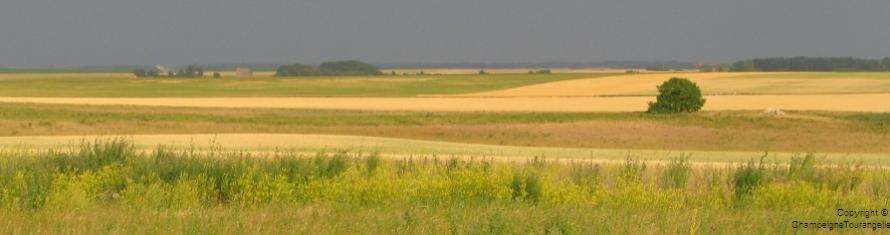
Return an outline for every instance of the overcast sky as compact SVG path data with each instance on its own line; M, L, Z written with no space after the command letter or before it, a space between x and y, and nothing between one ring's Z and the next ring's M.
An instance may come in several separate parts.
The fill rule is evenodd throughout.
M633 60L677 60L695 62L723 62L752 57L781 56L835 56L880 57L890 56L890 1L885 0L345 0L3 0L0 4L0 65L18 66L147 65L169 65L221 63L315 63L327 60L360 59L375 63L514 62Z

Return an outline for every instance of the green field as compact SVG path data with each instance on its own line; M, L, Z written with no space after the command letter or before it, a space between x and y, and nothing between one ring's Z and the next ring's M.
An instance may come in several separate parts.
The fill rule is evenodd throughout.
M138 79L128 74L0 74L0 96L35 97L281 97L316 96L401 97L423 95L439 95L468 93L502 89L563 80L611 76L617 74L603 73L591 74L501 74L479 75L418 75L366 77L313 77L283 78L261 77L247 79L243 78L209 79L180 79L160 78Z

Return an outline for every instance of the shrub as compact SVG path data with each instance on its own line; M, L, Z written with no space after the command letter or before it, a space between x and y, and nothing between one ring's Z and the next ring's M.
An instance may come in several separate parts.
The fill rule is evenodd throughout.
M764 183L765 179L765 172L762 167L763 163L761 158L761 162L760 166L756 166L753 161L749 162L748 164L740 168L736 171L733 183L735 191L735 195L737 200L745 199L745 198L753 193L758 187Z
M524 178L521 174L514 174L511 184L511 188L512 198L515 200L524 200L532 202L538 202L542 195L542 184L540 180L540 176L533 173L525 174Z
M379 152L375 152L368 156L365 160L366 165L367 169L367 173L368 175L372 175L379 167L381 162L381 159L379 155Z
M540 176L536 174L529 174L526 178L525 186L526 198L527 199L533 202L538 202L542 195L542 184L540 180Z
M675 158L671 159L664 173L663 179L663 185L668 188L682 189L686 187L689 178L691 174L691 166L690 168L688 157L683 157L679 158Z
M695 83L687 79L674 77L667 81L658 87L659 94L655 103L650 102L648 112L653 113L671 113L692 112L696 112L700 110L706 101L702 96L701 91Z
M618 175L618 186L626 186L640 184L642 183L643 172L644 172L646 168L646 164L642 161L638 159L628 156L625 161L621 166Z

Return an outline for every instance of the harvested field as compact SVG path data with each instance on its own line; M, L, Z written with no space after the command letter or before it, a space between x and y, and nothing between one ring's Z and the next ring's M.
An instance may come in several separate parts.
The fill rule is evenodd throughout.
M495 91L468 94L460 96L483 97L561 97L606 96L629 96L652 95L657 94L656 86L672 77L680 77L687 78L697 83L706 95L763 94L842 94L865 93L890 93L890 73L796 73L673 73L641 74L561 81Z
M329 98L311 97L289 98L62 98L40 97L0 97L0 102L13 103L72 104L99 105L127 105L181 107L255 108L292 108L313 109L419 111L498 111L502 112L521 111L546 112L622 112L645 111L648 103L655 97L562 97L544 98L540 97L488 98L471 97L463 98L383 98L333 97ZM890 94L850 94L848 95L767 95L745 96L709 96L704 110L714 111L723 110L762 110L772 108L787 110L806 110L868 112L890 112Z
M635 149L734 151L753 151L890 153L890 136L886 135L890 127L890 115L874 113L789 112L781 116L768 115L760 111L732 111L674 115L654 115L635 113L451 112L361 111L336 110L215 108L25 104L0 104L0 136L47 136L193 134L257 133L282 134L323 134L386 137L467 143L525 146Z
M627 150L621 149L531 147L472 144L375 137L328 135L278 134L224 134L218 135L198 134L196 135L137 135L121 137L132 141L141 149L152 150L161 145L177 149L240 151L272 152L277 151L312 154L319 151L335 152L346 151L357 153L379 152L381 155L394 158L427 157L435 156L446 159L453 157L482 159L489 158L511 161L525 161L535 157L543 157L550 159L605 161L622 161L629 156L656 161L667 160L688 154L691 161L701 163L740 163L763 156L764 152L728 151ZM109 136L31 136L27 137L0 137L0 148L11 151L50 149L62 147L79 148L83 142L109 138ZM834 163L846 163L857 161L871 165L890 165L890 155L862 153L863 154L818 154L819 157ZM770 159L783 162L800 153L770 153Z

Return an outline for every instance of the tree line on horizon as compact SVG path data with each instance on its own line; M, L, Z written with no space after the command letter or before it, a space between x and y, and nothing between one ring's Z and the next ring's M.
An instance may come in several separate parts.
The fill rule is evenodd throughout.
M325 62L316 67L310 65L300 64L284 65L277 68L275 76L282 77L309 76L348 76L367 75L371 76L384 74L377 67L361 61L353 60L349 60L345 61L341 61Z
M730 65L726 65L718 67L710 66L704 66L702 70L717 71L783 71L820 71L824 72L839 71L890 71L890 58L876 59L868 59L849 57L772 57L770 58L757 58L738 61Z
M204 76L204 68L196 66L188 66L175 71L167 71L165 75L164 72L157 68L151 68L147 69L143 68L138 68L133 70L132 73L138 78L164 77L164 76L172 78L176 77L183 78L195 78Z

